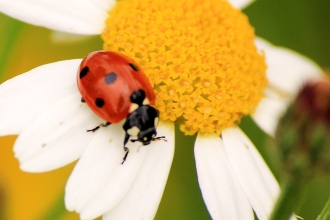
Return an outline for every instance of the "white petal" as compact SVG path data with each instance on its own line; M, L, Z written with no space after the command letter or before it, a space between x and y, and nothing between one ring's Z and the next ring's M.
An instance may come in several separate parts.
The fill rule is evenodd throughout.
M266 97L261 100L258 105L255 111L252 115L252 117L254 120L262 130L271 136L274 136L277 125L280 118L284 112L286 108L286 103L282 100L274 98L268 98Z
M108 16L107 12L113 7L116 1L114 0L86 0L82 1L78 0L58 0L54 1L36 0L0 0L0 11L8 15L17 19L34 25L41 26L55 30L72 33L89 35L100 34L105 27L105 21Z
M154 142L150 148L143 164L132 186L121 202L111 211L103 216L103 220L118 219L124 220L137 219L153 219L157 210L165 187L172 162L174 154L174 123L164 123L160 122L157 131L158 134L167 138L167 142L161 140Z
M227 0L236 8L238 8L242 9L246 7L254 1L255 0Z
M81 158L75 167L73 172L70 177L66 186L66 190L65 201L67 209L72 211L74 210L81 214L81 219L93 219L105 213L118 204L127 193L131 186L142 165L146 155L148 153L149 147L153 147L153 144L141 147L138 153L136 148L141 144L128 142L127 146L131 149L127 161L122 165L122 159L125 153L123 149L124 131L121 124L113 124L106 128L102 128L93 134L94 137L84 152Z
M86 104L80 102L81 97L78 91L76 93L67 97L62 100L57 102L50 106L29 125L28 128L23 131L16 141L14 148L15 156L19 159L20 165L22 170L30 172L43 172L55 169L65 165L78 159L94 135L86 132L86 129L90 129L95 127L103 121L96 116L88 107Z
M279 194L280 190L279 186L275 178L257 150L250 140L245 135L239 128L228 128L223 131L222 135L225 149L234 172L258 217L261 220L268 219L271 213L273 207Z
M243 191L239 183L235 177L232 170L223 146L222 140L213 134L211 135L198 135L195 144L195 158L199 184L202 192L203 198L205 202L212 219L229 219L233 220L250 219L254 219L252 208Z
M308 80L312 80L319 79L321 70L316 63L305 57L289 49L282 47L277 47L271 44L265 40L258 37L255 42L258 48L259 49L265 51L266 61L268 66L267 73L268 80L269 78L270 89L280 90L279 92L279 96L285 96L286 94L292 97L294 95L298 92L302 85L304 83Z
M77 91L76 80L76 75L77 69L81 61L82 60L68 60L49 64L38 67L30 71L15 77L5 82L0 85L0 135L19 134L30 124L35 117L45 110L46 107L59 100Z

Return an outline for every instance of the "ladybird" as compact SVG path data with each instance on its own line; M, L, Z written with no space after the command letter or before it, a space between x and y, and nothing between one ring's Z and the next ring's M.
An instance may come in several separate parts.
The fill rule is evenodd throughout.
M87 131L95 131L102 127L106 127L113 123L117 123L125 119L123 126L125 132L124 143L124 147L125 155L122 164L124 163L130 150L126 146L126 145L131 136L137 139L131 139L132 142L138 141L147 146L152 141L163 139L166 137L156 137L157 133L156 128L158 124L159 116L159 111L151 106L155 104L155 93L148 79L139 65L132 59L120 53L111 51L96 51L89 54L82 60L77 73L77 85L82 97L81 101L87 104L93 112L107 122Z

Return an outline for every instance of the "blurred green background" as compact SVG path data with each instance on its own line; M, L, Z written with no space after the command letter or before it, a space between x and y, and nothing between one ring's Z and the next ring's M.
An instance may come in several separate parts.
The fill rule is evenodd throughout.
M307 0L279 0L275 1L269 0L258 0L243 11L248 16L258 35L277 45L284 46L295 50L313 59L322 67L326 69L330 67L330 0L324 0L313 1ZM79 219L75 213L66 213L63 203L63 190L68 176L73 165L51 172L43 174L30 174L21 172L12 152L15 137L0 137L1 150L0 155L0 219L18 220L23 219L29 220L38 219ZM84 57L89 51L102 49L102 42L97 36L74 42L55 42L51 40L52 32L46 29L25 24L0 14L0 83L13 76L22 73L40 65L60 60ZM155 219L211 219L203 202L197 181L193 151L194 137L185 137L177 128L176 137L176 151L173 164L162 201ZM330 196L330 177L320 177L311 183L308 191L295 212L306 220L315 219ZM267 137L249 118L244 118L241 126L256 145L278 178L281 172L273 164L269 147L266 141ZM63 211L67 214L62 215Z

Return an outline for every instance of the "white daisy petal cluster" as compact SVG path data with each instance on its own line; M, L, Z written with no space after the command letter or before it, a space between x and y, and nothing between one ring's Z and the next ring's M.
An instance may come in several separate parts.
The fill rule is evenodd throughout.
M108 16L107 12L117 2L114 0L86 0L82 1L76 0L59 0L55 1L33 0L0 0L0 11L12 17L27 23L48 28L50 29L77 34L90 35L95 35L100 34L105 27L104 21Z
M124 166L121 164L124 153L122 147L124 132L120 124L113 125L93 133L89 133L85 131L103 122L84 104L80 102L81 97L76 85L76 70L81 60L70 60L49 64L39 67L5 82L0 87L1 106L0 127L0 135L20 134L14 146L15 156L19 159L21 169L27 172L43 172L56 169L79 159L67 183L65 201L68 210L80 213L82 219L92 219L106 213L109 217L123 214L120 210L124 209L128 204L140 202L131 209L137 209L134 216L149 219L155 214L163 192L171 165L174 153L174 124L160 123L158 132L166 136L167 142L159 141L153 143L151 147L141 147L137 153L137 146L131 148L130 155ZM127 212L127 218L132 218L133 213ZM128 147L134 144L129 142Z
M155 141L148 146L141 147L137 152L139 144L129 143L130 152L129 159L121 166L123 153L122 145L124 134L121 124L112 125L101 129L94 133L86 133L86 130L94 127L103 122L85 104L80 102L80 95L76 83L76 72L81 59L62 61L41 66L11 79L0 85L0 136L19 134L14 147L14 152L20 163L21 169L27 172L43 172L53 170L79 159L68 181L65 191L65 203L68 210L80 213L81 219L92 219L102 215L104 219L153 219L161 199L174 155L174 123L161 122L157 128L158 134L166 136L167 141ZM195 144L195 157L199 184L207 207L213 219L254 219L253 209L260 219L268 219L280 191L279 185L266 164L249 138L237 127L237 126L223 130L220 137L212 134L198 134ZM267 72L269 83L265 91L266 96L261 100L255 112L252 116L255 121L266 133L273 135L279 118L302 84L307 80L318 78L320 70L313 62L287 49L274 46L262 39L256 39L257 48L266 54ZM66 0L48 2L40 0L0 0L0 11L25 22L75 34L101 34L107 14L116 1L90 0L86 1ZM240 7L248 4L252 1L232 0L233 6Z
M277 125L278 119L285 110L285 109L295 96L306 81L315 80L319 79L321 77L320 73L322 71L315 62L292 50L282 47L276 47L265 40L258 37L255 42L257 46L260 50L265 51L266 57L266 62L268 66L267 71L267 76L269 80L269 84L265 91L266 96L259 104L255 112L252 116L255 121L265 132L271 136L273 136Z

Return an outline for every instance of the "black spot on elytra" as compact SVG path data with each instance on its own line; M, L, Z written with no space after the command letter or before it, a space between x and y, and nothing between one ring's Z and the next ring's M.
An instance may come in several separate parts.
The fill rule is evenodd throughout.
M88 74L89 70L88 66L85 66L80 72L80 76L79 74L80 79L81 79Z
M129 66L135 71L139 71L139 68L134 64L133 63L129 63Z
M81 99L82 104L83 103L85 103L85 101L83 97Z
M115 82L117 78L117 74L113 72L108 73L105 77L105 82L109 85Z
M103 107L105 103L103 99L101 98L97 98L95 101L96 106L100 108L102 108Z

